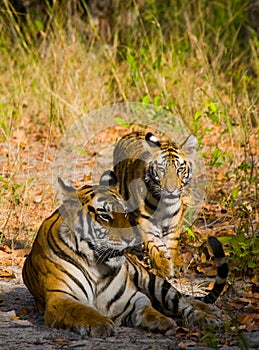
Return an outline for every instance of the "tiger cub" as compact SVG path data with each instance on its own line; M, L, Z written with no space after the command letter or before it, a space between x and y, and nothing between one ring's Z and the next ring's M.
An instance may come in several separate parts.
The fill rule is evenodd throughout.
M139 131L133 131L120 139L115 147L113 157L114 171L118 178L119 184L119 192L127 202L130 211L134 212L136 224L141 234L144 244L144 248L153 268L160 276L169 278L173 277L174 273L173 264L179 262L178 255L178 247L183 219L188 203L188 197L183 195L183 189L190 181L192 177L192 157L195 153L197 142L196 138L192 135L187 138L182 146L170 139L163 141L159 141L156 136L149 132L146 134Z
M65 184L59 178L59 183L63 192L63 204L48 218L43 222L39 230L30 253L26 259L23 269L23 278L26 285L34 297L39 311L44 312L45 324L56 328L61 328L77 332L84 336L106 337L114 334L117 326L123 325L134 327L141 327L155 332L172 333L176 325L172 317L179 316L191 325L198 324L203 321L208 324L218 325L221 323L220 312L215 306L205 304L216 300L225 283L224 254L221 244L215 238L212 245L216 258L219 262L219 278L211 292L200 301L192 297L186 297L181 294L164 279L143 268L136 257L126 253L128 249L139 243L139 238L131 224L131 220L123 203L122 198L116 191L116 175L107 171L101 178L99 185L94 186L86 185L78 190Z

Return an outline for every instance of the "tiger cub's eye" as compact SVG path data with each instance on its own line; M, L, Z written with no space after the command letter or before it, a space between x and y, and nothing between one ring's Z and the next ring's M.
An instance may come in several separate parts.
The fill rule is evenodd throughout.
M165 173L165 168L163 167L158 167L158 170L164 177Z
M150 172L151 176L157 181L159 181L160 180L157 172L153 167L151 167Z

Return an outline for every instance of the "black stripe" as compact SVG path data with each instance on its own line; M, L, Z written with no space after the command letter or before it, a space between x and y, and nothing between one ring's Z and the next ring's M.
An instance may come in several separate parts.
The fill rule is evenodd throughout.
M179 300L182 296L181 295L178 291L175 291L175 296L173 300L173 312L174 314L178 314L179 304Z
M157 209L157 206L154 206L149 200L148 202L147 196L144 201L145 205L146 206L150 209L154 211Z
M152 301L152 302L154 308L159 310L160 306L160 302L159 301L156 297L155 294L156 290L155 286L156 280L156 276L154 274L150 273L149 274L149 280L148 287L149 295Z
M87 208L89 212L96 213L95 208L93 206L89 205L88 204Z
M75 235L75 241L76 249L77 253L79 250L79 246L80 242L79 243L78 237L79 236Z
M54 292L61 293L65 294L71 297L77 301L80 302L80 299L75 296L75 295L63 290L55 289L46 289L46 291L50 292Z
M150 215L147 215L141 212L139 214L140 217L145 219L150 220L151 216L150 218Z
M134 268L135 274L134 272L133 282L136 287L139 288L138 284L139 278L139 271L134 264L132 264L130 265Z
M163 216L162 220L165 221L163 220L167 220L171 218L173 219L175 215L176 216L178 214L181 209L181 205L176 211L168 214L164 216Z
M149 245L154 243L151 241L149 241L147 247L148 245L149 252L150 250L150 254L152 257L153 253L152 253L154 249L158 252L160 251L159 247L160 248L164 247L164 244L154 245L151 246L151 248L149 248Z
M81 266L83 265L77 263L72 257L67 254L62 250L61 249L59 245L55 239L53 235L48 234L47 239L48 245L59 258L66 261L77 268L79 270L80 270L88 281L91 289L93 293L94 293L92 285L92 280L86 269ZM67 274L70 278L76 282L77 281L73 279L73 276L69 274L65 269L64 271L60 265L59 269L63 270L63 272ZM85 292L86 292L84 288L80 282L80 287L84 293ZM54 265L58 265L56 263L52 261ZM52 241L49 240L52 238Z
M162 285L161 288L161 294L162 304L165 310L166 309L168 308L168 304L166 300L167 295L169 290L171 289L171 285L168 281L164 280Z
M134 323L132 321L132 316L135 311L136 305L136 300L135 302L132 306L132 309L128 312L126 316L123 320L122 325L127 326L133 327L134 325ZM131 296L128 300L125 306L121 312L114 317L115 319L121 317L126 311L130 305L132 300L138 292L137 289Z
M123 187L123 193L121 193L126 201L127 200L130 198L129 187L127 184L125 187L125 183L126 184L132 179L128 179L128 176L126 176L130 174L128 173L124 173L124 176L122 177Z
M106 276L106 282L100 290L98 290L97 296L98 296L108 288L109 286L120 272L122 267L117 268L111 269L113 270L108 272L110 273Z
M227 278L228 272L229 272L228 263L226 262L225 261L222 265L217 267L217 275L221 278L223 278L221 279Z
M205 296L201 299L204 302L210 304L214 303L220 295L223 290L226 283L224 280L222 283L219 283L215 282L215 283L212 290ZM226 278L228 274L228 265L226 261L222 266L220 266L217 268L218 276L222 278L223 280L226 279Z
M88 213L86 216L88 227L88 234L94 241L95 235L93 234L92 225L91 227L92 219L91 217ZM89 246L91 249L90 245L89 243Z
M52 215L52 216L47 219L47 221L51 220L56 214L58 214L57 218L53 221L48 229L48 233L49 232L51 231L53 227L60 218L60 213L61 212L57 213L58 210L56 210ZM41 227L39 231L40 233L41 229ZM62 209L62 207L59 208ZM44 222L43 223L44 225Z
M122 284L120 288L113 297L107 304L107 310L109 310L109 309L113 303L115 303L124 293L127 286L127 279L123 281L120 281L121 285Z
M83 284L74 276L65 269L61 266L63 265L58 264L54 261L49 258L50 257L45 257L45 259L49 261L54 265L57 270L63 273L69 277L82 291L88 300L88 294ZM84 275L89 285L92 292L93 293L92 283L86 275ZM63 278L59 279L72 291L71 287ZM52 272L49 268L48 272L49 274L53 274L53 270Z

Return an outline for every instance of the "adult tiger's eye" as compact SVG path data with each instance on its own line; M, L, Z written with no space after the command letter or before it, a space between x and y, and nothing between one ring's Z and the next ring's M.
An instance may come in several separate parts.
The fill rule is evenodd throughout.
M100 213L98 214L101 219L107 222L108 222L112 220L112 217L108 214L104 213Z

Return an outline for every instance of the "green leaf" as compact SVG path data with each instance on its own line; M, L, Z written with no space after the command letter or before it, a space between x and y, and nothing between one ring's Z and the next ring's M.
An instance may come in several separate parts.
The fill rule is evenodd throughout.
M115 117L114 120L118 125L128 128L132 125L126 122L122 119L119 117Z
M44 31L44 26L42 22L36 19L34 22L36 28L41 31Z
M155 106L159 106L160 96L157 96L155 97L153 102Z
M187 233L189 237L194 239L195 237L195 235L191 228L187 228Z
M194 121L198 121L201 117L202 115L200 111L197 111L194 116Z
M213 103L210 103L208 107L209 107L209 108L213 113L217 113L218 111L218 109L216 105L212 102Z
M142 100L142 104L150 104L150 97L147 95L143 97Z
M83 148L79 146L76 148L77 153L84 155L84 156L87 155L87 151Z
M258 265L252 261L249 260L248 263L248 267L250 268L254 268Z
M231 196L233 200L236 200L238 197L239 187L236 187L232 189Z
M10 137L8 136L11 136L11 128L6 124L4 120L1 122L2 128L3 128L6 135L6 136Z

